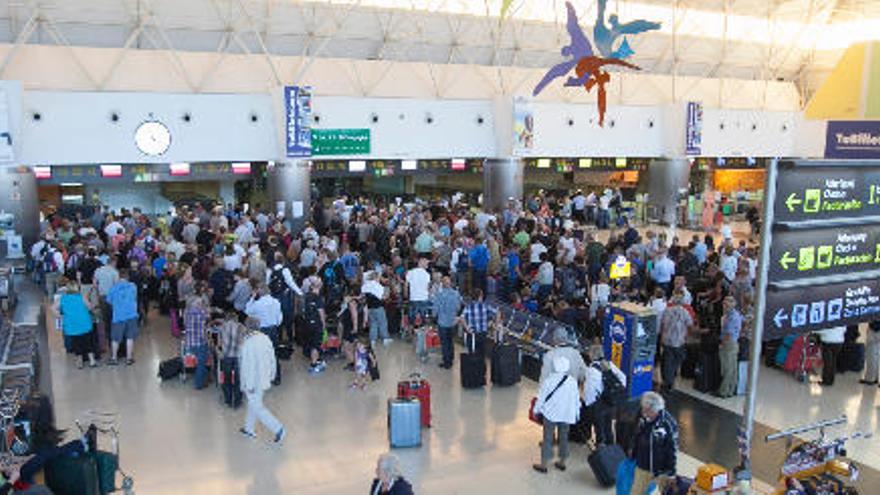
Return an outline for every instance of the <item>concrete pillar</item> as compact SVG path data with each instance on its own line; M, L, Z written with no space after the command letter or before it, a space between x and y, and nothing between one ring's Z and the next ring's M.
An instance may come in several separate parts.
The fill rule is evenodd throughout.
M655 208L661 222L666 225L674 226L678 223L677 210L680 189L687 188L689 177L689 161L683 158L669 159L652 159L648 169L648 205Z
M511 197L518 201L522 201L523 197L524 167L523 160L519 158L489 158L484 161L483 172L483 210L489 212L495 212L503 210Z
M310 173L310 164L308 160L290 159L292 160L276 162L274 167L267 171L267 182L268 196L271 202L269 208L276 212L283 212L285 217L289 222L292 230L297 233L302 227L309 214L311 190Z
M39 217L40 209L36 178L30 169L25 167L0 167L0 212L14 215L14 225L16 233L23 237L23 245L26 252L30 245L35 242L39 236Z

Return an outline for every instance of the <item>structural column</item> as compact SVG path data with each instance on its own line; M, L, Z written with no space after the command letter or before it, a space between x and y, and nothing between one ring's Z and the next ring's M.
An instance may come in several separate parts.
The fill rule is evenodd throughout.
M483 210L487 212L499 212L506 207L510 198L522 202L524 177L523 173L523 161L519 158L489 158L484 161L483 172Z
M648 205L654 207L661 223L675 227L679 220L677 214L681 190L687 188L689 177L689 161L683 158L667 159L653 159L649 166L647 175L648 183Z
M310 162L306 160L291 159L291 160L276 162L274 167L270 167L267 171L267 190L271 203L271 209L277 213L282 213L294 232L301 230L305 221L308 217L310 208L311 185L310 178Z
M9 214L13 216L12 222L16 233L22 236L25 250L39 238L39 219L40 207L39 203L36 178L29 168L16 166L1 166L0 171L0 214ZM2 255L6 253L4 245Z

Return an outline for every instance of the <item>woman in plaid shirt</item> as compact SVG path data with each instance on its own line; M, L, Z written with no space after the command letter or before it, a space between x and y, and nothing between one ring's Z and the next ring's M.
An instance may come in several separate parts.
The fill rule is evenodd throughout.
M195 290L196 295L188 299L186 308L184 312L185 342L185 349L186 353L195 355L197 360L196 370L194 380L194 385L197 390L204 388L207 377L207 367L208 347L206 330L210 315L207 306L206 288L203 283L198 283Z

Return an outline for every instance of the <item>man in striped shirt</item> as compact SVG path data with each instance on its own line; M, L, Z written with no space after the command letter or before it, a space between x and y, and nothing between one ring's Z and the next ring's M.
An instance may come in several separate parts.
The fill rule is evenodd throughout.
M462 314L462 319L464 323L466 331L472 334L475 340L475 351L478 355L485 356L485 342L490 322L497 319L498 314L496 310L492 305L485 303L483 299L484 295L482 290L476 288L471 291L472 299L466 306Z
M207 367L208 347L206 331L207 325L210 315L207 309L206 299L204 295L205 289L201 283L196 290L197 295L189 299L184 314L185 336L185 345L186 353L196 355L197 362L194 380L194 385L197 390L205 387L207 376Z

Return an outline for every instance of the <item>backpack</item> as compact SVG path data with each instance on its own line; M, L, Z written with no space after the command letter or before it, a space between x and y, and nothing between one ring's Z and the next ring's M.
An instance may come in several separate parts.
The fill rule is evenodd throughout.
M606 369L596 366L602 374L603 391L600 398L604 403L612 407L616 407L622 404L626 401L626 388L618 379L611 369Z
M55 251L48 248L43 255L42 261L43 265L43 271L47 273L52 273L57 271L57 264L54 257Z
M322 270L322 278L325 284L329 289L333 289L337 284L337 275L336 268L339 261L333 261L335 262L325 264Z
M462 248L459 248L458 253L459 253L458 258L456 265L456 273L464 273L468 272L470 268L470 263L468 251Z
M270 292L272 296L277 298L285 293L288 288L283 275L284 266L280 268L273 268L270 278L269 285Z

